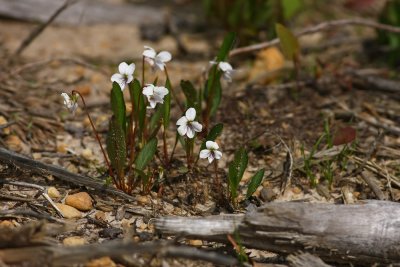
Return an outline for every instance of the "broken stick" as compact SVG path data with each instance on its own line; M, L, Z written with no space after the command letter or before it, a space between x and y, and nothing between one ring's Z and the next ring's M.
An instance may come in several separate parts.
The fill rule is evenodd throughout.
M134 201L137 199L119 190L112 187L105 185L102 181L97 181L91 177L87 177L69 172L63 168L53 165L46 164L23 156L14 152L7 150L3 148L0 148L0 162L5 163L10 165L14 165L24 170L36 172L49 174L61 180L72 183L77 185L84 186L94 189L98 191L112 194L123 198L127 200Z

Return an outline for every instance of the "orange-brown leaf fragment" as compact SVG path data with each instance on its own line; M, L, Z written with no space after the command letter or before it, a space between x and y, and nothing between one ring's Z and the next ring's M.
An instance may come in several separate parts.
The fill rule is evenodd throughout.
M333 144L334 145L340 145L349 143L355 140L356 136L356 130L352 127L348 126L346 127L340 128L336 133L334 137Z

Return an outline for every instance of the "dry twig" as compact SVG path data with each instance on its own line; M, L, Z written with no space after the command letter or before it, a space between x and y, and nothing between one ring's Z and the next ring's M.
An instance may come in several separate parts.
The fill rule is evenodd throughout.
M32 172L44 173L49 174L64 181L73 183L81 186L85 186L96 190L102 192L111 194L116 195L125 199L126 200L135 201L136 198L126 194L119 190L112 187L106 185L100 181L96 181L95 179L72 173L60 167L53 165L46 164L39 161L33 160L3 148L0 148L0 162L3 162L7 164L14 165L22 169Z
M351 26L359 26L370 27L389 32L396 33L400 34L400 27L397 27L385 24L378 23L370 20L359 18L355 18L351 19L347 19L331 21L325 22L306 28L294 34L298 37L305 35L327 30L338 27ZM248 46L238 48L231 51L230 56L235 56L241 54L252 52L267 48L279 44L280 42L279 37L270 41Z
M42 33L44 29L48 26L65 10L70 6L77 2L77 0L66 0L64 4L60 7L51 15L47 21L40 25L36 28L25 38L12 57L13 58L21 54L23 50L25 50L33 41L35 39Z
M377 198L380 200L387 200L386 196L384 194L381 189L380 189L378 184L374 181L374 179L373 175L369 172L367 171L363 171L362 173L361 171L361 176L363 179L368 185L372 190Z
M0 250L0 258L7 264L21 264L22 262L32 264L35 266L70 266L76 263L83 263L91 259L105 256L114 257L123 255L142 254L150 254L168 258L182 258L207 261L218 265L233 266L240 264L235 258L214 252L210 252L186 246L175 246L168 242L151 242L140 244L132 241L128 242L118 240L118 241L105 242L101 244L94 244L79 246L68 247L50 246L29 247L25 248L9 249Z
M64 217L64 215L61 210L57 207L53 201L49 196L47 193L47 189L44 187L39 185L23 182L17 182L13 181L1 180L0 182L4 184L8 184L17 186L28 187L32 188L37 189L41 192L40 193L50 204L57 212L61 217Z

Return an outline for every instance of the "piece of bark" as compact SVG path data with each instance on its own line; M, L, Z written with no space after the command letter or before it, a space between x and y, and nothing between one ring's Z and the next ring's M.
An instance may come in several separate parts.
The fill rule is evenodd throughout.
M400 232L397 227L400 223L400 204L386 201L367 201L360 204L344 205L290 202L276 203L268 203L256 211L242 216L242 222L240 216L232 217L226 216L220 218L221 224L214 216L211 221L207 218L176 218L160 218L155 221L156 229L162 233L187 236L191 238L227 242L226 234L231 234L236 230L239 234L243 245L249 248L261 249L285 255L304 250L316 255L329 262L336 262L353 263L369 265L376 262L385 264L395 262L400 262ZM232 228L226 227L230 224Z
M52 175L57 178L64 181L72 183L77 185L84 186L94 189L101 192L113 194L123 198L135 202L136 198L126 194L119 190L106 185L100 181L96 181L95 179L72 173L60 167L53 165L46 164L26 157L11 151L7 150L3 148L0 148L0 163L3 163L16 166L26 171L37 173L44 175Z
M364 171L360 174L363 179L368 185L372 190L377 198L380 200L387 200L387 199L383 192L379 187L379 185L376 180L372 173L371 173L368 171Z
M56 24L82 25L86 24L107 23L123 23L142 24L150 22L153 23L158 23L162 26L164 18L160 14L160 10L135 4L112 4L97 0L80 1L60 15L55 21ZM45 22L53 12L63 4L65 0L0 0L0 16L15 19L27 21Z
M332 266L325 263L318 257L314 255L312 255L308 253L302 253L298 254L289 255L287 258L289 262L291 267L329 267Z

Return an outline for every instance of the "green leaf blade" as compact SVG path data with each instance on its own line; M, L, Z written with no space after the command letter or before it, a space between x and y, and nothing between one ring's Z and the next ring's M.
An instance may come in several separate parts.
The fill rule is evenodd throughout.
M197 92L193 85L190 81L184 80L182 80L180 84L183 92L186 98L186 106L187 108L191 107L195 108L197 113L200 113L200 109L199 105Z
M211 103L210 116L214 116L216 113L221 102L222 94L222 88L221 83L219 77L215 82L214 90L213 91Z
M170 81L168 77L165 84L165 86L168 90L168 94L164 97L164 101L163 108L164 106L163 119L163 124L165 129L167 129L169 125L170 117L171 102L172 86Z
M251 179L247 189L246 198L248 198L252 196L257 189L258 187L261 183L263 179L265 171L264 167L263 169L259 170Z
M222 44L220 48L219 52L217 56L217 62L224 61L226 60L228 56L230 51L233 47L235 43L236 35L235 33L231 32L226 35Z
M133 79L135 80L129 85L129 90L131 98L131 102L133 103L134 112L136 113L135 116L137 116L139 124L139 128L142 134L143 130L144 124L144 122L146 111L146 109L142 92L142 88L140 83L137 79Z
M110 122L108 135L106 141L107 149L107 153L109 157L112 167L117 171L118 177L123 177L124 170L125 166L126 156L127 158L126 151L126 146L125 133L122 128L118 121L117 117L113 116Z
M279 39L280 39L281 48L283 53L288 60L292 60L294 61L298 59L300 51L298 40L290 30L281 24L277 23L275 28Z
M135 168L142 171L148 164L154 156L157 150L157 140L158 139L154 138L147 143L145 145L139 153L136 159L135 164Z
M126 132L126 108L122 90L121 90L119 85L115 82L113 82L113 84L111 92L111 107L117 123L121 126L124 131L125 134Z
M237 196L237 190L240 182L243 176L244 172L247 167L248 163L248 156L246 151L244 148L240 148L235 154L234 159L229 165L228 174L228 180L232 199L235 199Z
M221 123L214 125L213 127L209 132L205 140L202 144L200 150L205 149L206 147L206 141L215 141L218 136L220 136L223 130L223 124Z

